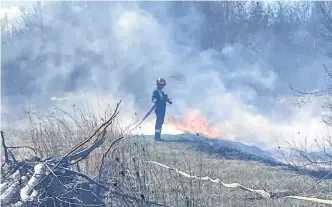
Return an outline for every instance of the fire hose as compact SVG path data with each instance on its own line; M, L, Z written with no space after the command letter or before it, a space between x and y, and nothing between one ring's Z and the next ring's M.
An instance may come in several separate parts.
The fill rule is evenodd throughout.
M134 127L130 130L128 131L131 132L140 126L148 117L151 113L156 107L156 103L155 103L143 118L137 122L133 125ZM172 104L172 103L167 97L166 101L170 104ZM125 128L127 129L130 127Z
M291 191L287 191L284 193L281 192L279 196L278 193L267 192L266 190L256 189L252 189L244 186L238 183L225 183L221 180L217 178L215 179L211 179L213 178L207 176L203 177L192 175L178 169L170 167L166 165L153 161L149 161L147 162L161 167L162 167L171 171L171 170L182 176L187 178L205 181L209 181L213 183L219 184L227 188L238 188L242 190L251 192L256 194L260 196L261 198L266 199L287 198L291 198L299 200L309 201L317 203L325 204L329 204L332 205L332 200L326 199L322 199L314 197L310 197L302 196L292 195Z
M148 117L155 108L156 106L156 104L154 104L144 117L133 125L134 127L130 130L128 131L131 132L140 126Z

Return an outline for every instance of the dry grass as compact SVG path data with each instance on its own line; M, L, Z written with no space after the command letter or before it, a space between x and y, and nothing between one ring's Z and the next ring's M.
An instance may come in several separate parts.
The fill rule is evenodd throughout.
M187 207L204 206L325 206L305 201L300 201L284 198L264 200L251 193L242 191L238 189L229 189L217 184L206 181L194 180L182 177L170 171L154 165L146 161L156 161L197 176L207 176L220 179L227 183L237 182L254 189L263 189L269 192L276 193L284 191L290 191L292 195L313 196L325 199L332 198L331 188L332 181L324 181L309 192L303 193L318 180L308 176L297 174L293 171L287 170L280 166L270 166L257 161L221 159L217 154L208 154L197 151L184 143L160 142L156 143L149 138L138 136L131 137L127 135L125 139L115 145L105 158L105 162L99 179L103 182L111 185L110 189L104 198L109 206L183 206ZM28 114L29 131L25 135L25 142L36 149L38 156L44 158L63 154L90 134L111 114L112 109L108 108L102 115L95 115L80 109L75 109L73 113L69 113L62 111L62 115L47 115ZM102 157L108 149L110 143L122 134L117 123L113 123L110 127L106 143L92 154L78 166L73 166L78 170L85 173L95 178L99 173L99 169Z
M122 143L114 154L114 158L117 162L117 166L113 165L112 176L108 175L116 186L113 190L117 190L126 195L129 195L138 199L134 201L125 197L117 197L111 193L109 199L110 206L155 206L152 202L163 204L170 206L214 206L326 206L321 204L317 204L305 201L299 201L287 198L264 200L251 193L242 191L238 189L229 189L214 183L204 181L188 179L177 175L174 171L170 171L151 164L146 163L147 159L159 162L197 176L209 176L213 178L218 178L228 183L237 182L249 187L257 189L263 189L273 193L289 191L291 195L314 196L327 199L332 198L331 187L332 181L325 181L316 188L307 193L303 192L317 182L314 178L297 174L292 171L286 171L282 166L269 166L260 162L254 161L231 160L221 159L217 156L209 155L193 150L184 144L174 143L156 143L149 139L142 137L136 137ZM150 201L149 203L144 202L144 199Z
M332 185L332 181L326 181L308 193L303 192L313 185L317 180L307 176L297 174L292 171L286 171L282 166L269 166L257 161L225 160L218 158L218 156L208 155L193 150L184 144L172 143L158 143L149 145L148 150L151 151L149 159L159 162L197 176L209 176L213 178L218 178L227 183L237 182L249 187L257 189L264 189L270 192L274 192L291 191L293 195L310 196L314 196L327 199L332 197L331 189ZM298 201L287 198L275 199L266 201L258 198L252 193L242 191L238 189L229 189L207 181L201 181L186 179L168 171L157 167L153 167L158 171L157 175L156 184L163 187L161 195L165 195L164 198L171 206L271 206L326 206L303 201Z

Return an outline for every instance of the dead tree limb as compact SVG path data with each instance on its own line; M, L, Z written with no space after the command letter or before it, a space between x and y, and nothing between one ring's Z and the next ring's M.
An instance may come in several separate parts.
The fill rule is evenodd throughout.
M11 203L16 200L17 200L17 195L16 195L19 190L19 187L20 173L18 169L14 174L11 175L10 180L2 184L1 189L1 193L0 200L2 205L10 204Z
M105 129L102 133L101 138L99 138L89 147L81 150L70 156L68 156L68 160L73 161L75 161L79 159L84 159L95 149L99 147L105 142L106 136L107 131Z
M61 163L61 161L67 157L78 149L82 146L88 142L103 128L103 131L106 130L109 125L112 124L114 118L118 115L119 111L118 111L121 101L117 104L117 105L115 110L112 116L105 122L91 135L76 146L63 156L59 161L54 167L53 170Z
M6 145L4 135L3 136L4 132L2 130L1 133L2 145L4 149L5 164L6 163L10 162L8 154L8 149Z
M21 189L20 194L21 202L22 200L25 204L28 201L33 201L38 195L38 191L33 188L37 185L38 185L39 181L45 176L46 172L46 165L44 164L37 164L34 168L34 173L28 182L26 186ZM29 193L32 192L31 194Z
M37 153L35 149L29 146L17 146L15 147L11 146L7 146L8 149L28 149L34 152L34 153L37 157Z

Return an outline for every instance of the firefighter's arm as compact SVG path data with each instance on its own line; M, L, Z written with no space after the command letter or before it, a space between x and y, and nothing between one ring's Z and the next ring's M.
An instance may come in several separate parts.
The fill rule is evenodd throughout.
M165 94L165 98L168 103L171 104L172 104L172 101L169 99L167 94Z
M159 95L157 91L153 91L152 97L151 100L155 105L158 101Z

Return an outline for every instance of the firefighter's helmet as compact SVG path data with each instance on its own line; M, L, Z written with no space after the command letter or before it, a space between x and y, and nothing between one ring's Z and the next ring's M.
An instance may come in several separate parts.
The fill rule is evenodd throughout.
M157 84L159 84L165 86L166 85L166 81L162 78L158 78L155 82Z

